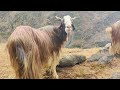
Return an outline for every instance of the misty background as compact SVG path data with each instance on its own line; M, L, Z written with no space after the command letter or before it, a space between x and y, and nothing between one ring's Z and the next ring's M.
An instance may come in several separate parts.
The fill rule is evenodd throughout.
M56 16L58 16L62 18L65 15L69 15L72 17L79 17L73 21L74 27L75 25L76 30L70 44L66 47L72 48L76 47L80 48L84 48L101 47L106 45L106 44L110 42L110 41L106 35L105 28L109 26L119 20L120 20L120 11L0 11L0 42L6 42L11 33L14 31L17 26L22 25L28 25L34 28L39 28L46 25L56 25L60 24L60 20L59 22L55 17Z

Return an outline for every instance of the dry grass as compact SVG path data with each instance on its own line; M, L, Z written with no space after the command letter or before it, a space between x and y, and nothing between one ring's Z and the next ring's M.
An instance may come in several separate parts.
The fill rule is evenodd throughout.
M93 54L97 53L99 50L99 48L83 49L77 48L72 49L64 48L62 49L63 55L83 55L87 57L85 58L88 58Z
M10 63L9 58L8 60L8 55L5 49L5 43L1 43L0 46L0 78L3 79L7 79L11 78L11 79L15 77L15 75Z
M114 60L109 64L105 65L101 65L96 62L90 62L92 63L85 62L81 64L76 65L72 67L60 68L59 67L58 73L61 79L104 79L109 78L112 74L112 73L116 72L120 72L120 61L118 60ZM15 74L10 64L10 63L7 52L5 50L5 43L1 43L0 46L0 78L3 79L11 79L15 78ZM76 48L72 49L70 49L64 48L63 50L62 48L63 54L64 55L74 55L78 54L80 55L84 55L88 58L93 54L97 53L99 49L99 48L83 49Z

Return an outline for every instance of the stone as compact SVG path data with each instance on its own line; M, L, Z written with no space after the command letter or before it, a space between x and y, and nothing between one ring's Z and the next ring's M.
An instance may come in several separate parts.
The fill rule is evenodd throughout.
M113 56L108 54L105 55L99 59L98 63L102 64L106 64L110 63L113 59Z
M92 55L91 57L87 59L87 63L88 62L98 61L102 56L103 55L99 52L97 52L97 53Z
M68 56L64 56L62 59L61 57L58 67L68 67L73 66L77 64L79 64L85 61L86 60L86 56L78 55L66 55Z

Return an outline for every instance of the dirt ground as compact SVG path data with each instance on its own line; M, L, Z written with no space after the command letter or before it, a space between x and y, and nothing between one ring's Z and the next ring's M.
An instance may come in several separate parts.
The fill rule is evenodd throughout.
M61 79L106 79L110 77L111 77L111 75L115 72L120 72L120 60L113 60L112 62L106 65L101 65L96 62L91 62L89 63L85 61L84 63L73 66L74 67L59 68L57 71L60 78ZM5 43L1 43L0 46L0 79L13 79L15 78L15 74L13 68L11 66L8 55L5 49ZM63 53L64 55L68 55L73 54L71 55L77 54L84 55L88 58L93 54L97 52L99 49L99 48L83 49L76 48L72 49L65 49L67 48L63 49Z

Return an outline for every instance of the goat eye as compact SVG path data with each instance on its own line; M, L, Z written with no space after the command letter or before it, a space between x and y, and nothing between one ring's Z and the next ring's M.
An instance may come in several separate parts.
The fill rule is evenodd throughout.
M69 26L68 24L67 28L71 28L70 24Z

